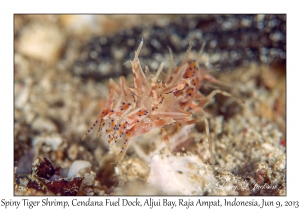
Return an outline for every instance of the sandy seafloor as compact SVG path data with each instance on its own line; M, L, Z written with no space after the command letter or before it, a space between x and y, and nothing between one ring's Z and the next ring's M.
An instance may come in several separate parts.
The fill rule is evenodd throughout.
M286 19L285 15L187 15L23 15L15 15L14 20L14 139L15 195L193 195L286 195ZM133 53L142 38L144 43L140 56L142 67L149 66L151 72L155 72L162 61L165 63L164 72L169 66L169 47L173 50L175 63L179 65L186 52L189 42L193 42L192 51L196 53L200 50L202 42L206 42L200 64L226 85L205 83L200 90L205 96L215 89L220 89L231 93L232 97L217 95L205 109L207 113L209 125L209 139L205 132L204 123L200 122L195 125L180 127L169 125L165 127L170 139L172 153L165 146L160 130L154 130L132 140L122 163L113 164L123 142L110 147L104 135L96 138L96 132L92 132L83 142L81 138L100 113L105 104L108 91L108 81L110 77L118 83L120 76L124 75L129 85L133 85L130 64L123 64L133 58Z

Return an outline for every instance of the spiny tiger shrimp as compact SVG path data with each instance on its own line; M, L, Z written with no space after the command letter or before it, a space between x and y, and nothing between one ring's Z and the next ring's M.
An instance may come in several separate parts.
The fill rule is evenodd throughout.
M133 87L129 87L124 77L120 77L119 85L110 78L109 85L109 94L104 109L82 138L83 140L99 122L99 126L97 136L98 137L103 128L108 139L108 144L115 144L119 139L124 138L124 143L120 152L116 160L116 164L122 159L128 148L130 140L136 137L146 133L157 127L161 128L163 139L170 150L170 145L168 136L164 126L175 122L182 126L192 124L201 121L205 122L207 136L209 132L208 124L203 107L211 100L214 95L220 93L226 96L232 96L228 93L220 90L215 90L206 96L202 95L199 90L205 80L214 83L220 82L204 70L206 69L199 66L196 60L186 59L182 62L180 66L175 67L172 54L170 49L170 59L171 64L164 82L157 80L163 69L163 62L159 67L156 73L147 78L142 68L138 57L142 48L143 42L142 40L134 54L134 59L130 61L132 69L134 83ZM192 115L196 113L201 114L199 118L193 119ZM191 44L187 51L187 57L191 50ZM144 68L148 71L148 67Z

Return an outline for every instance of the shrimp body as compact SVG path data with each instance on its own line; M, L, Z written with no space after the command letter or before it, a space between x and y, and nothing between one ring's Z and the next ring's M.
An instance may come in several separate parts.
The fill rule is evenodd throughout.
M200 110L202 112L202 107L212 96L208 98L202 95L199 91L203 81L207 80L213 82L217 82L217 80L200 68L195 60L186 60L180 66L169 69L169 73L165 81L158 82L158 78L163 68L163 63L159 68L155 74L147 78L142 69L138 56L143 44L143 40L135 52L135 56L131 63L134 81L133 87L129 87L126 82L124 77L120 77L119 81L120 85L117 84L111 79L109 83L109 95L104 109L90 128L82 138L83 140L93 128L99 123L97 138L102 130L108 138L108 144L115 144L119 139L124 138L124 143L116 162L120 161L124 155L131 139L140 135L144 134L157 127L162 128L162 132L167 145L170 148L168 138L163 126L176 122L182 125L191 124L197 122L197 119L193 120L191 115Z

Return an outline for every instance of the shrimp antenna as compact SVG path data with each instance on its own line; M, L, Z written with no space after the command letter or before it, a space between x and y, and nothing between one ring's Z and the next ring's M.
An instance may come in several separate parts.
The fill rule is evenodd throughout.
M198 64L203 53L205 45L206 45L206 42L204 41L198 54L197 58L197 62Z
M127 61L124 63L122 64L124 65L131 62L130 60L128 61Z

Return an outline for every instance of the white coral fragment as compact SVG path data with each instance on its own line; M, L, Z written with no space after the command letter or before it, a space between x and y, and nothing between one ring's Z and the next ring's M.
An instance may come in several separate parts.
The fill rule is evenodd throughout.
M90 162L82 160L78 160L74 161L70 167L68 174L68 176L66 177L70 178L75 177L82 176L86 173L89 173L91 169L91 165L92 166Z
M164 191L164 193L171 194L192 195L199 194L203 194L205 191L210 190L209 187L217 183L217 181L214 176L212 168L208 165L203 163L201 159L194 155L180 156L176 156L165 154L160 154L153 157L150 165L151 171L147 181L150 184L156 186L160 190Z

